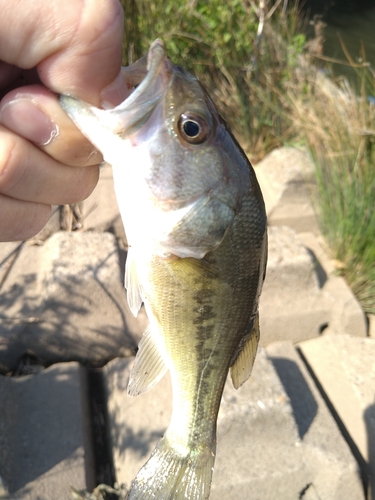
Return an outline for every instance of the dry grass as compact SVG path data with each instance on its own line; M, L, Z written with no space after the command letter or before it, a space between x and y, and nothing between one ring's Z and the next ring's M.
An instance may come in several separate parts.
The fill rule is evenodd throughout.
M315 162L318 191L317 206L320 217L321 227L336 258L342 262L341 270L366 312L375 313L375 105L370 103L365 94L358 97L345 80L337 84L333 83L316 70L309 69L303 85L298 85L290 94L293 105L295 125L299 130L310 150Z

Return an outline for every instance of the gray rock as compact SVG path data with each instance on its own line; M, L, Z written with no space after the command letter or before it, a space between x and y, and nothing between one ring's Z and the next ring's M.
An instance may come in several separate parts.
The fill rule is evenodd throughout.
M283 343L267 347L268 357L262 348L257 356L252 376L249 381L236 392L228 379L225 389L218 420L218 439L217 456L210 500L229 498L239 500L276 500L322 499L339 500L345 498L360 500L364 499L356 463L319 394L291 344ZM169 377L165 377L149 391L135 398L130 398L126 393L127 382L132 363L128 360L113 360L104 369L108 393L108 407L112 437L115 470L118 482L130 483L151 452L168 425L171 409L171 391Z
M109 233L79 232L57 232L41 246L24 245L21 252L6 278L1 289L0 313L2 320L0 327L0 368L4 371L15 370L22 356L28 354L46 363L75 360L94 365L100 365L117 356L130 355L135 351L136 343L132 337L133 332L139 337L148 321L143 313L135 320L128 307L123 282L123 272L120 268L117 243L114 236Z
M78 489L92 488L94 484L92 454L90 443L89 411L87 405L86 377L83 369L76 363L66 363L53 366L36 375L20 377L8 377L0 376L0 475L3 486L2 498L8 498L12 500L71 500L70 485Z

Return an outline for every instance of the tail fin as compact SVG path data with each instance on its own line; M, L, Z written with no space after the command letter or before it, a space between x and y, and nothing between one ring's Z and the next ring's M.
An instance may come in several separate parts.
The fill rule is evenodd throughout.
M208 449L200 451L196 450L192 450L188 456L182 456L173 448L169 444L167 438L162 438L153 452L149 460L141 469L133 482L131 489L127 500L205 500L209 498L213 468L215 457L214 453Z

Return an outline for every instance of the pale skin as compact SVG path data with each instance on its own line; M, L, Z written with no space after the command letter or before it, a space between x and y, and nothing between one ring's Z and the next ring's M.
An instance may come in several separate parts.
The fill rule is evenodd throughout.
M0 0L0 230L0 241L20 241L34 236L47 222L51 212L51 205L76 203L86 198L93 190L98 180L101 155L82 135L66 115L59 104L57 94L71 94L97 106L105 102L116 105L126 97L126 87L120 75L123 20L122 8L117 0L32 0Z

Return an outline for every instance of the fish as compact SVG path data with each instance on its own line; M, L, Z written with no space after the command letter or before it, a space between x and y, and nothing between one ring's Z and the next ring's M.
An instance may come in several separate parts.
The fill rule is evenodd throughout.
M128 500L201 500L209 498L216 451L216 434L217 418L225 382L229 372L236 389L250 376L259 340L259 324L258 305L266 270L267 254L267 221L263 198L253 167L203 86L197 78L171 62L162 41L158 39L152 43L146 56L122 71L130 94L115 108L99 109L71 96L60 96L61 105L84 135L101 151L105 160L112 165L116 195L128 242L125 277L129 307L135 316L143 303L150 322L141 340L129 380L128 393L134 397L150 388L169 370L172 384L173 406L170 424L146 463L131 484Z

